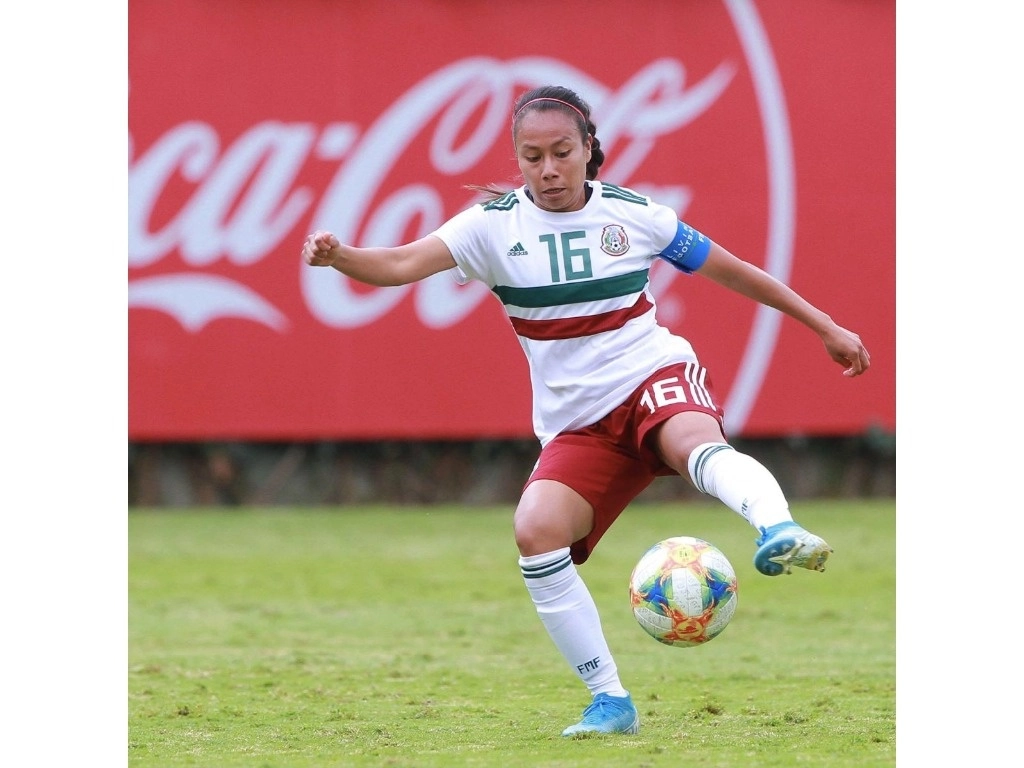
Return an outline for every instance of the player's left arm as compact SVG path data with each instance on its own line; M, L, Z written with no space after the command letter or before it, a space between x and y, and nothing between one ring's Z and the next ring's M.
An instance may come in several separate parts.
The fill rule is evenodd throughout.
M870 357L866 348L857 334L836 324L830 316L810 303L788 286L758 267L737 257L716 243L712 242L705 261L695 272L727 288L767 306L777 309L804 324L820 337L830 357L836 362L844 366L844 375L855 376L865 373L870 365Z

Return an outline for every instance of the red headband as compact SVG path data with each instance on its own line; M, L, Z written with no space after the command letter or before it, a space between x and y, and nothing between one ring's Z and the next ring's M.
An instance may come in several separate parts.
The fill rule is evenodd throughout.
M589 121L580 109L579 109L570 103L560 99L552 97L540 97L531 100L522 105L513 117L513 125L521 113L530 105L542 101L552 101L569 107L583 118L585 125L587 125Z

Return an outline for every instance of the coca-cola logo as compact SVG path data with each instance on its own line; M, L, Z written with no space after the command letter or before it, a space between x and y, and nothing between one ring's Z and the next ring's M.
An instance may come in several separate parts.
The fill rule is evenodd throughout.
M464 321L490 294L478 283L461 286L444 273L410 286L368 290L333 270L312 270L300 264L296 233L322 227L334 231L342 241L365 245L391 245L406 240L411 221L425 235L454 213L444 177L472 169L496 150L509 153L511 103L525 87L558 82L585 94L591 104L608 159L600 178L644 192L643 164L660 139L701 118L736 78L740 63L726 59L691 83L683 60L660 57L643 65L619 87L606 86L581 69L555 58L527 57L507 60L473 57L455 61L431 73L396 99L369 124L265 121L254 124L226 145L215 125L193 120L171 126L129 161L129 309L155 310L174 318L188 334L199 334L215 318L237 318L283 333L294 323L286 308L245 279L245 271L212 273L216 263L247 269L272 256L293 258L304 308L320 325L351 330L375 323L409 297L419 322L429 329L447 329ZM769 172L769 206L764 268L784 282L790 274L794 213L791 148L785 107L771 51L753 5L745 0L725 2L741 43L758 97ZM772 353L778 329L779 314L762 309L755 313L747 346L725 406L731 429L741 428L751 408ZM432 176L412 179L382 196L380 191L412 143L427 136ZM658 184L652 194L684 216L693 194L689 186ZM299 181L309 159L337 164L334 174L322 189ZM155 221L154 211L172 181L190 186L177 209ZM658 267L650 274L655 293L678 276L672 269ZM185 267L154 275L153 267L174 254Z

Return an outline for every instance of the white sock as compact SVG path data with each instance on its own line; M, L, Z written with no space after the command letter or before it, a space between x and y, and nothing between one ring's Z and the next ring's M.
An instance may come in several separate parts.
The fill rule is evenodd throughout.
M792 519L787 500L774 476L761 464L750 456L741 453L724 443L704 443L694 449L688 458L688 470L695 487L701 492L716 497L747 520L754 528L766 527Z
M627 696L619 679L617 667L606 642L597 610L591 595L570 557L570 549L567 547L540 555L520 557L519 562L526 586L542 622L549 635L572 669L585 684L592 694L605 693L615 696Z

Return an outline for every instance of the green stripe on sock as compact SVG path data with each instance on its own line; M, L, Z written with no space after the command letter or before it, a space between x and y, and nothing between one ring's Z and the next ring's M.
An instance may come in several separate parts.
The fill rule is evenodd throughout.
M554 562L533 566L521 566L522 574L524 578L531 579L543 578L563 570L571 564L571 557L567 556Z
M724 444L720 444L704 450L699 456L695 465L694 479L697 489L701 492L707 494L702 478L702 473L707 462L713 455L722 450L732 450L731 446Z

